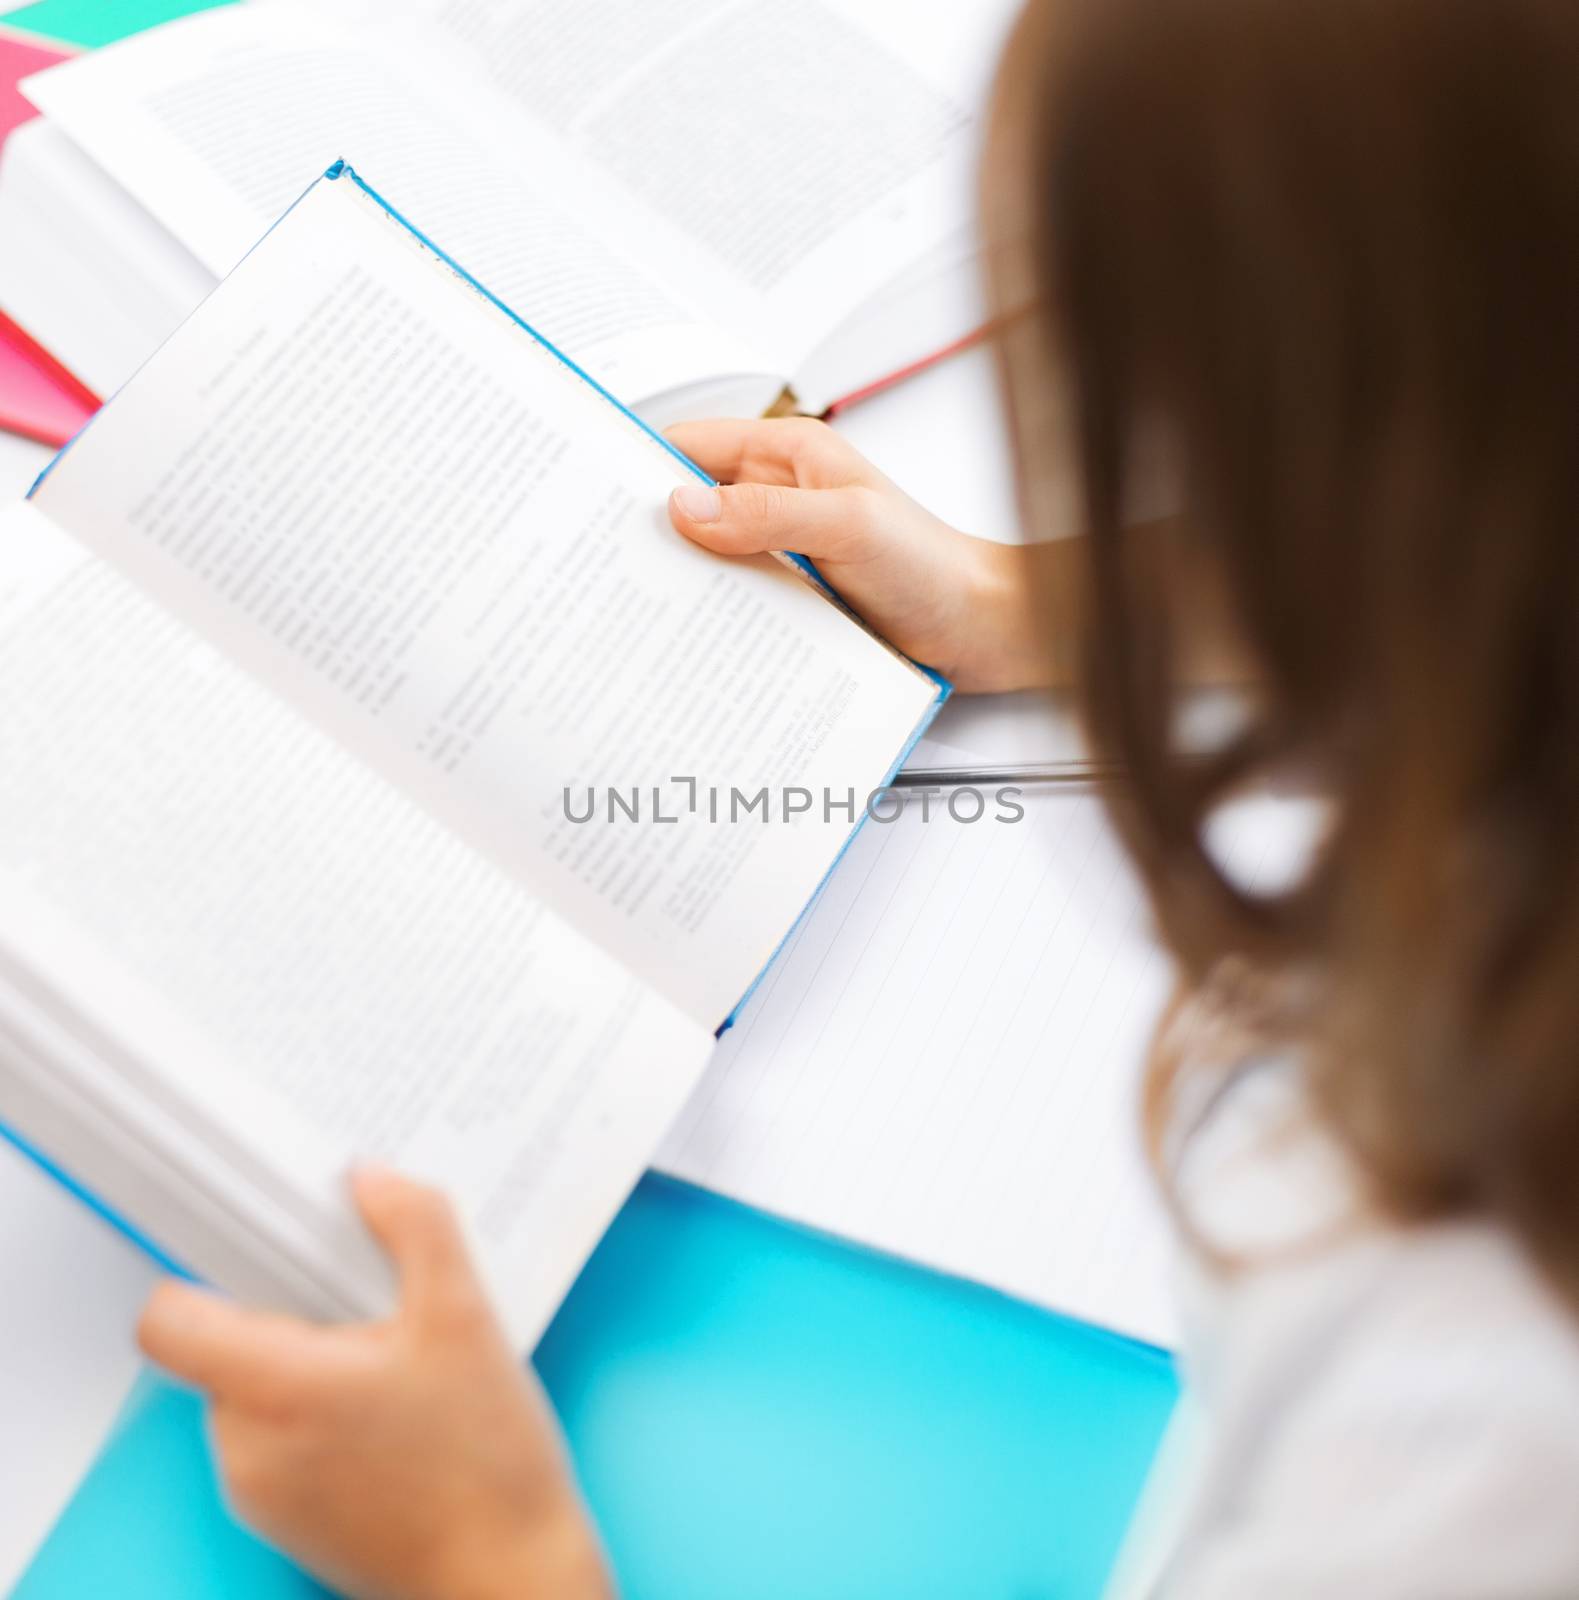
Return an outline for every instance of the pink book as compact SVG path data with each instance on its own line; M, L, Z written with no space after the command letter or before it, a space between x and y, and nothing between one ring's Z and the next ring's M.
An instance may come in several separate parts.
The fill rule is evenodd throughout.
M58 447L71 438L98 406L98 400L15 325L0 313L0 428ZM67 52L0 26L0 145L13 129L36 114L17 90L19 79L65 59ZM4 248L26 248L8 241Z

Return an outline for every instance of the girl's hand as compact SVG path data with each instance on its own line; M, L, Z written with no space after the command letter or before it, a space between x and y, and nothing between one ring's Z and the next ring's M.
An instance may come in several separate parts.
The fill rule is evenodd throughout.
M381 1170L365 1170L354 1187L364 1219L394 1260L403 1286L400 1313L388 1323L334 1328L250 1311L190 1287L167 1283L152 1295L139 1327L139 1341L149 1358L211 1396L213 1436L229 1498L241 1517L337 1589L360 1600L521 1600L610 1595L597 1541L575 1490L552 1413L534 1381L508 1348L470 1264L452 1212L441 1195Z
M1049 656L1033 612L1030 550L971 538L930 515L824 424L806 419L695 422L671 427L667 438L726 488L686 485L671 496L670 515L679 532L709 549L731 555L784 550L810 557L836 592L883 637L914 659L939 670L964 692L990 692L1045 685L1050 680Z

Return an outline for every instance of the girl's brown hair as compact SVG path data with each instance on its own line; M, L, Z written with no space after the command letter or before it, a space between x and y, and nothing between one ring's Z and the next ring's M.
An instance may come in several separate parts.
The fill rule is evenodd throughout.
M1314 1104L1387 1214L1407 1220L1476 1211L1504 1223L1579 1306L1579 6L1572 0L1034 0L1009 47L993 134L988 216L1008 384L1029 516L1051 504L1068 434L1086 531L1081 683L1092 740L1130 774L1112 806L1187 982L1199 984L1232 957L1306 999L1289 1017ZM1273 895L1248 894L1223 874L1202 840L1208 816L1240 784L1296 772L1330 802L1330 831L1302 883ZM1245 724L1230 746L1203 764L1176 748L1183 652L1209 589L1256 686ZM1141 534L1125 523L1138 472L1166 463L1182 514ZM1164 1117L1171 1083L1154 1061L1153 1104Z

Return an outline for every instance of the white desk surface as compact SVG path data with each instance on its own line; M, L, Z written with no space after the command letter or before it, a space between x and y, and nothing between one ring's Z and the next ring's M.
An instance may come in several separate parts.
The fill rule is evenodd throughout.
M157 1274L147 1260L0 1140L0 1509L0 1593L8 1592L91 1460L138 1369L131 1333L138 1310ZM966 531L1005 540L1019 537L1012 477L989 355L973 349L856 409L839 423L841 431L917 498ZM1071 735L1037 697L998 697L946 707L917 761L954 764L975 760L1033 760L1064 753ZM24 494L51 452L0 433L0 498Z

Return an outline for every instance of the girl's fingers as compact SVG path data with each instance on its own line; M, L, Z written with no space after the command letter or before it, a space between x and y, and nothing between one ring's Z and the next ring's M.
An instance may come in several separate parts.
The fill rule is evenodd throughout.
M671 520L678 531L703 547L723 554L740 555L771 551L790 551L816 558L849 557L872 525L867 492L860 489L803 489L753 482L715 488L699 484L683 486L672 494L669 505Z
M359 1369L356 1329L323 1328L292 1317L249 1310L209 1292L171 1280L158 1286L139 1320L138 1343L148 1358L177 1378L241 1407L267 1408L353 1380ZM390 1255L401 1279L404 1304L418 1313L482 1310L486 1303L453 1212L443 1195L380 1168L359 1170L353 1187L365 1221Z
M876 478L875 471L852 446L824 424L803 417L759 420L727 419L678 424L667 430L667 439L711 476L727 483L745 480L768 484L814 486L866 482Z
M388 1253L400 1277L404 1306L420 1315L432 1309L478 1308L485 1302L460 1225L448 1200L442 1193L380 1166L359 1167L353 1178L354 1194L365 1223Z
M157 1287L144 1308L137 1330L138 1344L147 1357L175 1377L212 1394L243 1403L264 1403L281 1391L310 1381L324 1364L330 1334L295 1318L246 1310L209 1292L170 1279Z

